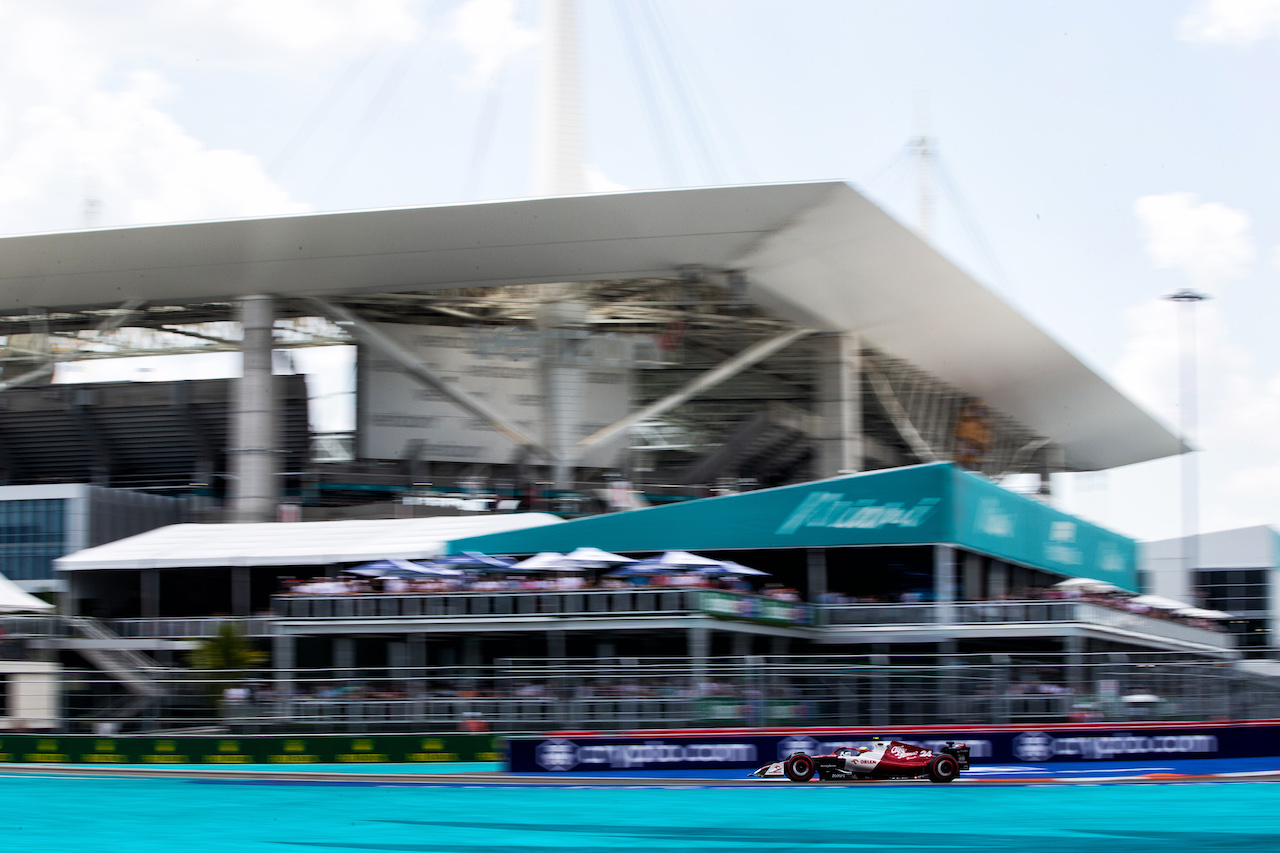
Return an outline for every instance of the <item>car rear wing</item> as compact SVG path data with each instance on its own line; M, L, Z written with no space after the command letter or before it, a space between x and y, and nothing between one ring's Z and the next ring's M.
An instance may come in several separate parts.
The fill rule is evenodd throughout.
M953 741L947 741L947 746L940 751L955 758L961 771L967 771L970 767L970 749L965 743L957 743Z

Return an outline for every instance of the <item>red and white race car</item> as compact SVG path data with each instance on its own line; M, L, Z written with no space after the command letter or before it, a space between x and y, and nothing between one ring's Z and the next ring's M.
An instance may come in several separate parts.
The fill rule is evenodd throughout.
M846 779L903 779L926 778L935 783L950 783L964 770L969 770L969 748L965 744L948 741L946 746L937 752L918 746L897 741L877 741L868 746L837 748L833 754L813 756L800 752L793 753L785 760L763 766L749 775L760 777L783 777L798 782L807 782L816 775L822 781Z

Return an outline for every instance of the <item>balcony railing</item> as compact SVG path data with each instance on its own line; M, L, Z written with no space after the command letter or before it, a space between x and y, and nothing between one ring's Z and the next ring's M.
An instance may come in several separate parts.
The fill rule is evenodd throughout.
M876 604L822 605L819 609L820 624L833 627L888 626L905 628L947 625L1003 624L1010 625L1043 623L1074 624L1120 630L1224 649L1234 648L1234 644L1230 634L1167 619L1139 614L1088 602L1056 601L993 601L987 602L926 603L885 605Z
M507 592L469 592L389 595L383 594L303 595L276 596L272 601L276 616L288 618L326 618L349 619L403 617L436 618L494 618L548 615L571 617L619 615L669 616L698 612L700 590L654 589L648 590L511 591Z
M1065 601L1010 601L891 604L808 604L702 589L639 589L617 590L523 591L392 594L287 595L273 597L273 617L257 616L239 621L249 636L271 637L275 619L431 619L485 621L550 616L564 618L621 617L674 617L701 613L727 619L834 630L864 628L918 630L962 626L1074 625L1123 631L1222 650L1234 648L1232 635L1168 619L1133 613L1093 603ZM117 620L106 623L124 638L200 639L214 636L225 617Z
M158 618L137 618L104 620L105 624L119 636L130 639L204 639L216 636L223 622L235 622L248 637L272 637L273 617L258 616L241 619L221 617Z

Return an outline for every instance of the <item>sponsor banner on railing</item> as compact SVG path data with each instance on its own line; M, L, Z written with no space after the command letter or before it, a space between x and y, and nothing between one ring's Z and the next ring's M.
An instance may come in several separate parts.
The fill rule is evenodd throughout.
M714 616L774 624L799 625L813 625L813 608L803 603L714 591L702 591L699 598L699 609Z
M501 761L504 757L497 749L492 734L425 735L315 736L284 737L270 736L187 737L164 738L127 736L115 737L13 735L0 733L0 762L162 765L187 764L220 765L261 764L286 765L324 763L349 764L479 762Z
M898 730L883 736L938 750L950 740L969 744L973 763L1011 764L1074 761L1151 761L1197 758L1235 758L1280 756L1280 724L1242 726L1187 726L1073 729L1046 727L1042 730L963 729L914 733ZM656 737L574 737L514 738L509 742L510 768L513 772L567 772L586 773L628 770L750 769L795 753L827 754L842 746L870 746L877 735L869 731L794 733L781 735L729 734L722 731L716 734L664 735Z

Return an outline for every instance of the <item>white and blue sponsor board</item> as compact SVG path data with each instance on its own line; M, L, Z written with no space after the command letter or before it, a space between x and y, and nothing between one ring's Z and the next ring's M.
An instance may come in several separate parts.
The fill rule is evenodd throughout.
M939 751L949 740L968 744L974 764L1117 761L1186 758L1236 758L1280 756L1280 723L1206 726L1054 728L1035 730L959 729L948 732L920 732L898 731L882 734L881 739L896 739ZM867 731L775 734L721 733L643 737L578 736L510 739L510 771L530 773L586 773L631 770L749 769L784 758L796 751L823 755L843 746L868 746L876 736Z

